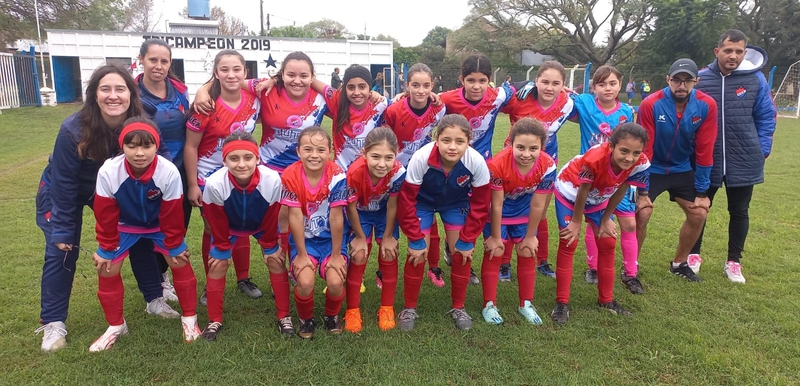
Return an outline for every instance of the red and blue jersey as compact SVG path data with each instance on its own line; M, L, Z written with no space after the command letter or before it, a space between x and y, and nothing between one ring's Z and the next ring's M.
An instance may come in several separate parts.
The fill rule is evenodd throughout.
M649 140L643 151L651 161L650 172L661 175L695 171L695 189L699 192L706 192L710 186L710 175L713 164L713 152L718 133L717 104L711 96L699 90L691 90L683 112L678 114L670 89L667 87L648 96L639 107L638 122L647 130Z
M398 196L406 174L405 169L400 162L396 159L391 170L375 184L373 184L366 160L363 156L357 159L350 167L347 171L347 184L351 190L351 200L356 202L356 209L360 212L374 212L385 211L387 202L390 196Z
M99 247L97 252L102 258L110 260L116 258L115 253L120 243L120 233L143 234L162 232L165 236L164 243L171 256L176 256L187 249L184 239L185 229L183 222L184 217L182 204L183 190L179 172L176 166L162 156L157 156L140 178L134 178L131 168L124 155L120 155L106 161L98 172L93 210L96 218L96 231Z
M510 122L512 127L519 120L526 117L534 118L543 124L547 133L547 142L544 146L544 151L555 160L558 161L558 150L557 133L573 112L574 108L574 103L566 91L562 91L556 98L553 104L547 108L542 108L538 100L531 96L521 101L515 95L501 111L509 115ZM504 147L508 147L511 145L508 136L504 143Z
M295 103L287 95L285 89L276 87L269 94L260 96L261 109L262 136L260 146L260 157L261 163L280 173L290 165L298 161L297 146L300 132L307 127L320 125L323 119L327 109L324 96L310 88L305 98L299 102ZM257 80L251 80L251 89L254 93Z
M483 156L470 147L449 173L444 170L437 144L433 142L425 146L415 153L407 167L405 181L401 190L398 207L403 209L397 212L402 230L408 236L410 248L421 249L425 246L424 238L415 209L440 212L455 209L469 210L466 222L460 233L458 244L460 248L467 248L466 244L473 244L483 228L489 212L490 200L489 171Z
M214 111L208 115L194 113L189 119L186 124L187 129L204 134L198 146L198 162L197 166L198 176L198 182L200 186L204 186L204 180L223 166L222 149L224 139L233 132L241 130L250 133L254 132L261 103L255 95L241 90L241 103L235 108L228 106L220 97L216 101Z
M212 236L212 248L209 256L218 259L227 259L231 257L231 247L230 236L244 236L257 235L264 254L271 254L278 250L278 214L280 209L281 179L278 173L260 164L252 176L249 184L245 187L240 187L226 166L219 170L207 178L203 196L204 217L208 222Z
M621 124L629 122L633 122L633 112L630 106L617 101L616 107L607 111L600 107L595 97L591 94L572 94L572 98L574 102L574 110L571 118L577 114L579 121L581 147L580 154L584 154L590 148L596 145L607 142L611 134L612 130Z
M442 101L447 107L448 113L462 114L469 122L472 133L471 145L485 159L492 158L492 141L496 119L501 110L508 102L514 94L514 90L508 84L498 89L488 87L481 101L474 105L465 99L463 87L443 93L440 97Z
M282 175L282 189L280 203L285 206L301 208L303 215L305 234L305 238L322 238L331 239L330 212L334 210L339 210L343 211L348 202L352 199L344 171L332 161L327 161L321 178L316 186L311 186L306 176L302 162L298 161L285 169Z
M541 194L548 194L552 192L556 176L556 166L554 160L544 152L540 152L539 156L529 172L524 175L521 174L511 148L506 148L493 157L488 164L491 181L491 189L503 191L504 195L502 218L502 225L515 225L528 223L532 197L534 193Z
M646 155L642 154L633 166L616 174L612 171L612 151L609 143L605 142L590 149L582 155L578 155L567 163L558 174L555 183L556 197L568 206L574 205L580 185L584 183L592 184L587 199L585 214L604 209L609 199L618 189L624 183L640 188L646 188L649 182L649 175L648 170L650 163Z
M383 115L390 102L387 98L376 104L369 102L361 110L357 110L351 105L349 109L349 122L342 127L338 127L338 111L340 100L344 96L342 91L326 86L324 92L324 96L328 111L333 123L333 138L335 161L343 170L347 170L352 163L362 154L365 138L371 131L383 123Z
M444 104L437 106L429 103L424 112L421 116L416 114L411 108L409 103L409 98L405 98L399 102L388 106L384 114L385 124L391 127L398 139L398 143L399 147L396 159L405 167L407 167L413 154L418 150L432 141L432 132L438 123L446 113L446 109Z

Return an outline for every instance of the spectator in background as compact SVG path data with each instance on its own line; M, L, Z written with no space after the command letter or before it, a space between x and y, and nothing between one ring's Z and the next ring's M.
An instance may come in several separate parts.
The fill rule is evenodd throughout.
M384 88L384 77L383 72L378 72L372 84L372 90L377 92L381 95L386 96Z
M403 72L399 72L398 77L398 92L400 92L401 93L406 91L406 81L405 81Z
M340 71L338 67L336 67L331 75L331 87L334 89L338 89L342 86L342 81L340 77L339 78L339 73Z
M510 75L507 75L503 84L503 87L510 86L511 86L512 79Z
M632 77L628 83L627 83L626 87L626 91L628 98L628 103L632 103L633 98L635 94L636 85L635 81Z
M641 86L641 90L642 100L643 100L648 96L649 96L651 91L651 87L647 79L643 79Z

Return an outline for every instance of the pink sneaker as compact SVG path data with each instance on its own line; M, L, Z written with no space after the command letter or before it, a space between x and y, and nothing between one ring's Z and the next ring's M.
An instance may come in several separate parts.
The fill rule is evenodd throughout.
M727 261L725 266L724 271L727 277L731 282L745 284L746 280L742 274L741 267L740 263L732 261Z
M442 272L441 268L437 267L435 268L429 268L428 272L428 276L429 278L435 286L440 287L444 287L445 283L442 278Z
M380 271L376 271L376 285L378 289L382 289L383 284L382 283L382 272Z
M703 261L699 254L689 254L688 256L687 263L692 270L695 274L699 274L700 268Z

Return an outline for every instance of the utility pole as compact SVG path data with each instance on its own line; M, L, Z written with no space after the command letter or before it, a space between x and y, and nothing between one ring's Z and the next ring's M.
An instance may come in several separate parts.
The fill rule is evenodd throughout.
M41 66L42 76L42 86L47 88L46 76L44 64L43 49L43 45L41 37L41 32L39 20L38 5L38 1L34 0L35 11L37 26L38 37Z
M260 0L260 35L262 36L266 36L266 33L264 27L264 17L263 4L263 0Z

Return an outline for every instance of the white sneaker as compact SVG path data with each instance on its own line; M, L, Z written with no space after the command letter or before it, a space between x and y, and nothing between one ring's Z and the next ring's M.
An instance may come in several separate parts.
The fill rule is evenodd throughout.
M692 270L695 274L699 274L700 268L703 261L699 254L689 254L687 259L687 263Z
M90 352L98 352L108 350L112 348L119 337L128 333L128 329L127 325L124 320L122 325L113 326L109 326L103 335L93 342L89 349Z
M183 336L186 343L190 343L196 339L201 336L202 332L199 328L197 321L197 315L186 317L181 317L182 326L183 330Z
M67 335L66 325L62 322L58 321L57 322L53 322L43 325L35 330L36 335L41 332L44 333L42 341L41 350L48 352L53 352L66 347L67 344L65 336Z
M170 319L179 318L181 315L172 308L166 302L164 297L159 297L148 303L146 307L146 312L149 314L153 314L161 317Z
M169 272L164 272L162 275L162 283L163 297L168 301L174 302L178 302L179 300L176 294L175 289L173 285L170 280Z
M727 277L731 282L745 284L746 280L741 272L741 267L740 263L735 262L731 261L727 261L725 266L724 271Z

